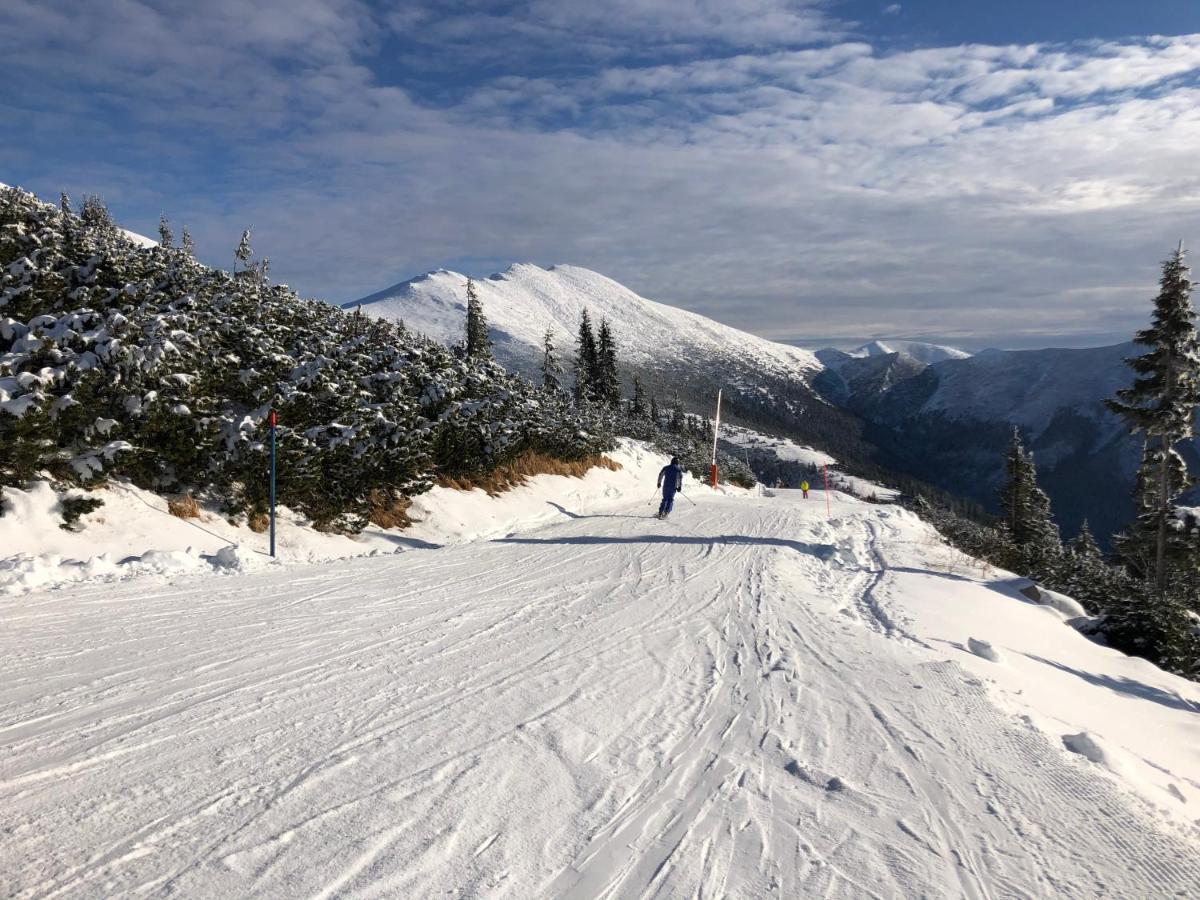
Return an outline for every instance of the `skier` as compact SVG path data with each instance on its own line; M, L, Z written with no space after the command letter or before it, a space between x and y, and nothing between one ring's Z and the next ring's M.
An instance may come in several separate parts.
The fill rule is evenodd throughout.
M804 499L808 499L809 483L805 480L801 482L800 487L802 491L802 495Z
M679 465L678 456L673 456L669 464L662 469L658 476L657 484L662 490L662 498L656 518L664 519L672 512L674 497L677 491L681 490L683 477L683 471Z

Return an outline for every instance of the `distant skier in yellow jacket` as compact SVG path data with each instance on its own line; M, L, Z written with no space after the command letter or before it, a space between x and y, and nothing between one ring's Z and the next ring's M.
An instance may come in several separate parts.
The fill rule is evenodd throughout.
M808 499L809 483L805 480L801 482L800 487L802 491L802 495L804 499Z

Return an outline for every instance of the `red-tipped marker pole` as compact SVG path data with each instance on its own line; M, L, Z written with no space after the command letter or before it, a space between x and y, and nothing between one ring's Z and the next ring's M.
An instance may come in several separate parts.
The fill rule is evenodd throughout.
M711 487L716 488L718 484L718 470L716 457L717 449L717 440L719 429L720 417L721 399L722 393L719 388L717 400L716 413L714 424L714 438L710 473Z
M827 465L823 463L824 490L827 507L827 518L831 518L829 483Z

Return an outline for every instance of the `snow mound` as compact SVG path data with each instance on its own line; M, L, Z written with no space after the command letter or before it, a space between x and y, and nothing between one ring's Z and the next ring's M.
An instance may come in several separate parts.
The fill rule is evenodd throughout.
M1087 612L1077 601L1063 594L1043 588L1035 584L1031 584L1026 587L1020 589L1020 593L1035 603L1054 609L1070 619L1087 618Z
M1000 663L1004 661L1002 656L993 646L990 642L972 637L968 639L967 645L970 652L977 656L992 662Z
M594 469L581 478L539 475L521 486L494 497L479 489L466 491L437 487L415 498L409 512L415 523L403 530L370 527L355 536L319 532L298 515L281 506L278 511L277 558L268 555L268 537L231 522L210 509L197 518L183 519L169 514L166 498L116 480L88 495L104 504L81 518L69 531L63 528L61 500L66 496L46 481L33 482L27 489L3 488L0 524L0 597L96 581L120 581L139 576L171 577L190 574L229 575L257 572L276 564L317 562L406 551L501 537L522 530L597 512L645 498L667 458L636 441L624 440L608 456L620 464L620 470ZM685 475L684 494L711 492L690 475ZM723 485L722 494L746 493Z
M1108 754L1100 741L1086 731L1081 733L1064 735L1062 739L1065 747L1072 752L1082 756L1095 763L1108 766L1109 760Z

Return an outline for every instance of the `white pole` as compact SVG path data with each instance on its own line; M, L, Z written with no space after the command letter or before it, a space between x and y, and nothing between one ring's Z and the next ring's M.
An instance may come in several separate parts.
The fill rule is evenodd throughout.
M716 458L720 418L720 413L722 392L719 388L717 400L716 415L714 422L714 437L712 454L711 477L711 485L715 488L718 482L718 474Z

